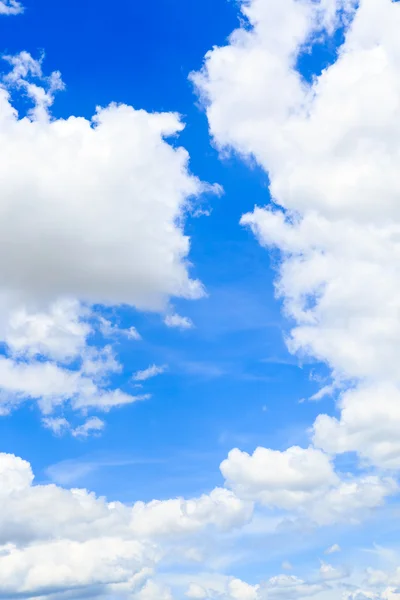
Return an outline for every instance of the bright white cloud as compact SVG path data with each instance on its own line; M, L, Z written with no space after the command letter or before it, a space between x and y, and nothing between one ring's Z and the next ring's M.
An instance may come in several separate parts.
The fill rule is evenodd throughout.
M340 476L335 472L329 455L311 447L307 449L293 447L283 452L275 451L265 448L258 448L252 456L237 449L231 451L227 459L221 463L221 471L228 484L240 498L257 501L265 505L300 514L320 525L326 525L344 521L357 522L370 510L382 505L386 497L397 492L397 484L390 478L381 478L377 476L354 477L348 476Z
M180 132L184 126L174 113L152 114L123 105L113 104L105 108L99 108L91 121L78 117L52 119L48 113L55 92L62 87L59 73L43 78L41 64L25 52L8 59L12 67L11 73L4 77L0 97L1 118L0 123L2 197L1 248L8 261L3 262L0 273L3 288L24 298L51 299L68 295L90 302L109 303L128 303L142 309L160 309L169 297L197 298L203 294L202 285L188 275L189 238L183 233L183 222L191 200L207 188L188 172L188 152L170 145L164 139ZM20 118L13 107L11 93L14 87L20 87L31 98L34 107L28 118Z
M185 501L181 499L170 500L162 502L156 501L146 504L138 502L133 508L131 526L137 535L144 537L167 535L172 533L193 532L199 530L206 523L214 526L223 531L242 525L252 517L253 506L251 502L241 500L232 492L223 488L217 488L208 495L204 495L193 501Z
M232 492L222 489L217 489L196 499L186 500L180 499L130 505L108 501L85 490L66 490L54 485L34 485L31 467L26 461L8 454L0 454L0 500L2 508L0 519L0 568L1 572L0 593L8 598L21 597L51 596L59 592L80 590L80 597L92 594L96 597L119 592L121 597L132 597L133 592L142 594L138 598L159 600L155 591L162 589L153 582L146 583L167 549L164 545L209 528L225 530L242 525L251 517L252 506L236 498ZM165 599L169 598L168 591L164 590Z
M148 395L134 396L110 386L109 375L122 370L111 351L92 349L90 337L95 331L90 304L129 304L144 310L165 310L171 297L198 298L203 294L202 284L190 277L188 257L190 242L184 231L184 220L197 196L212 189L190 174L188 152L165 141L184 129L178 115L172 113L156 114L114 104L97 110L92 120L72 116L66 119L54 119L50 113L55 94L65 88L59 71L46 76L42 70L43 57L36 61L27 51L17 55L3 57L9 66L0 82L0 159L0 176L2 183L0 237L1 252L8 258L0 267L0 339L6 345L6 355L0 358L0 409L3 415L27 400L36 401L45 418L44 425L59 434L68 428L75 436L87 433L85 428L72 429L55 410L67 403L75 410L105 410L148 398ZM119 336L139 341L140 335L134 327L124 329L100 315L100 332L109 339ZM26 114L19 115L13 105L14 90L25 95L32 105ZM0 12L16 12L20 5L12 1L0 3ZM98 417L91 417L90 424L99 423Z
M320 415L314 425L314 443L328 452L337 454L353 451L358 452L362 459L371 464L377 465L383 468L396 469L400 468L400 442L398 434L400 423L400 391L398 387L387 383L382 383L374 385L363 386L345 392L342 396L340 402L341 414L339 419L325 415Z
M358 3L286 0L248 0L240 4L247 23L231 35L228 45L208 52L202 72L193 76L206 107L211 132L220 149L232 149L247 157L253 157L268 173L273 203L243 216L242 224L252 229L263 246L280 249L282 258L276 293L284 299L286 313L296 324L288 341L291 351L310 355L330 365L336 385L345 386L348 381L360 389L344 393L341 402L342 414L339 420L320 417L315 425L315 439L320 446L333 452L356 451L369 462L379 466L400 467L400 448L395 434L400 378L397 360L400 350L400 275L398 267L400 252L399 178L398 173L400 138L400 57L398 41L400 22L400 3L389 0L362 0ZM303 51L336 27L338 18L346 25L345 40L335 61L309 83L297 72L297 60ZM381 431L385 409L390 414Z
M227 459L221 463L221 472L227 481L240 495L258 498L262 502L269 505L292 509L303 503L312 497L316 491L326 490L338 484L339 478L335 473L329 456L318 450L311 448L305 449L294 447L282 452L259 447L250 455L237 449L231 451Z
M17 362L5 357L0 357L0 379L2 390L0 398L0 410L3 414L7 414L13 409L28 400L36 401L41 411L46 415L50 415L56 408L68 403L75 410L96 409L102 411L107 411L114 407L126 405L138 401L148 399L147 395L134 396L117 389L108 389L107 377L97 381L94 373L87 374L84 370L71 370L58 366L54 363L33 361L29 363L23 362ZM104 365L97 365L103 377L108 375L112 370L104 370Z
M30 358L40 355L57 360L62 361L75 358L81 354L85 348L87 338L91 331L91 327L83 320L88 313L76 300L63 300L54 302L46 312L28 312L26 308L15 309L10 312L8 322L5 327L4 338L9 350L12 355Z

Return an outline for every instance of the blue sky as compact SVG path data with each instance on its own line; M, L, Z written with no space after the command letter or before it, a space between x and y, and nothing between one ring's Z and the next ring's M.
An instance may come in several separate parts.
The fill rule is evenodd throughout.
M400 335L399 227L397 169L400 105L400 60L395 25L400 25L400 7L389 0L280 0L131 1L92 2L0 1L0 27L3 61L0 88L1 289L0 426L0 481L4 491L4 524L0 519L3 571L11 574L0 587L0 598L82 598L156 600L195 598L229 600L303 599L330 600L395 600L400 597L397 474L400 467L400 382L397 366Z
M138 468L129 466L123 476L135 477L135 484L129 492L119 489L117 498L132 501L203 492L221 479L217 469L210 469L210 462L217 466L229 449L240 442L249 450L259 445L287 446L288 435L296 443L304 439L304 426L318 413L308 405L297 406L298 400L313 393L319 386L309 381L310 368L289 355L283 342L282 329L287 327L274 297L273 274L268 255L256 244L252 235L239 226L240 216L255 205L268 202L267 177L256 166L250 167L233 157L221 161L208 136L206 117L199 107L188 74L199 66L206 51L215 43L222 43L239 20L234 3L220 2L188 7L179 2L158 2L141 6L126 2L121 5L120 14L111 14L106 3L98 5L94 15L92 7L71 6L66 10L45 2L26 7L24 17L1 22L5 53L16 53L22 47L37 56L44 50L46 71L60 70L67 87L56 99L52 113L60 118L75 114L90 117L98 103L104 106L112 101L123 102L150 111L179 111L187 125L179 140L190 152L192 171L204 180L221 183L225 193L219 198L207 197L206 203L211 215L189 219L186 228L193 242L190 257L195 275L203 281L210 296L195 303L179 302L175 305L195 322L196 329L184 333L166 329L158 316L124 309L122 319L142 332L143 344L119 342L116 348L124 363L123 383L136 371L154 363L169 365L168 373L148 385L153 396L150 402L135 405L109 415L110 425L101 437L81 442L67 438L58 439L38 428L38 415L27 406L0 423L5 450L25 456L27 450L36 473L45 473L49 454L60 460L104 453L146 461L149 456L155 460L171 455L171 463L181 452L189 455L187 470L177 477L165 472L170 466ZM116 483L113 474L110 487L103 472L97 472L90 480L91 489L113 498ZM191 464L190 453L206 456Z

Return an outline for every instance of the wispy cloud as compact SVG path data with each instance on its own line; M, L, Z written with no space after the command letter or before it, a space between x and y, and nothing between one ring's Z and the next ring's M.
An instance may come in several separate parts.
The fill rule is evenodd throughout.
M45 473L50 480L60 485L72 485L82 482L85 478L101 469L108 468L126 467L138 465L153 464L162 464L166 460L158 459L128 458L118 457L111 458L87 456L76 460L65 460L46 467Z
M145 381L159 375L164 373L167 369L167 365L159 366L155 365L151 365L146 369L136 372L132 379L135 381Z

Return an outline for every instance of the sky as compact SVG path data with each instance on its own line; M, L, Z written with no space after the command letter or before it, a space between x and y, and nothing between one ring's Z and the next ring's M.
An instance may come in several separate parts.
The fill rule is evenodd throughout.
M400 216L398 166L400 158L400 4L389 0L163 0L104 2L1 0L0 9L0 599L61 600L92 598L102 600L400 600L399 489L400 449Z

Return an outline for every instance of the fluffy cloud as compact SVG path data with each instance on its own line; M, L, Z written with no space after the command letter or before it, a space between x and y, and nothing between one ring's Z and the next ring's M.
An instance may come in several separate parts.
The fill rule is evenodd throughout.
M248 584L238 579L231 578L225 581L223 579L215 585L211 584L211 587L205 583L205 586L193 582L189 587L185 595L189 598L194 599L205 600L211 598L221 598L224 600L257 600L260 598L258 593L259 587L258 585L254 586Z
M340 405L342 412L339 422L324 416L317 420L315 434L317 443L332 452L354 450L371 463L381 466L399 467L400 450L395 433L400 382L397 359L400 349L400 275L398 267L400 252L399 180L398 175L400 128L400 55L397 32L400 26L400 4L389 0L362 0L358 3L286 0L249 0L241 4L246 24L232 34L227 46L214 49L207 54L203 70L193 77L206 107L211 133L220 148L234 150L247 157L253 157L268 173L273 203L243 216L242 224L251 228L263 246L280 250L282 259L276 293L284 299L285 313L296 323L288 341L291 351L310 355L330 365L336 385L344 387L350 382L360 389L344 393ZM337 28L341 21L345 29L345 40L333 61L309 82L297 71L298 60L316 41L320 41ZM391 413L381 433L385 408Z
M189 587L186 593L187 597L192 599L211 600L264 600L284 598L292 600L314 596L326 588L325 582L321 580L309 583L295 576L284 575L280 575L271 578L265 582L259 585L251 585L239 579L233 578L220 578L217 580L206 582L192 583Z
M67 402L75 411L106 410L147 398L147 394L135 396L110 386L110 375L123 369L109 349L95 349L89 339L98 331L106 338L123 337L137 341L141 337L135 328L122 329L114 322L92 312L91 305L126 303L143 310L164 310L171 296L193 299L203 295L202 283L190 277L188 257L190 242L184 231L185 218L201 193L213 189L190 174L188 153L184 149L168 143L165 139L176 135L184 128L177 114L169 113L158 114L114 104L98 109L91 120L74 116L64 119L54 119L50 112L56 93L64 89L60 72L44 75L41 60L36 60L27 52L4 57L10 68L0 81L0 176L2 183L0 250L7 258L0 266L0 339L6 346L0 360L0 411L4 414L28 400L35 401L45 416L44 425L58 433L67 430L76 435L87 434L94 429L86 424L72 430L62 414L48 416ZM25 114L19 114L13 105L14 90L25 95L32 106ZM21 9L19 2L0 2L0 12L15 13Z
M275 451L260 447L251 455L236 449L231 451L227 459L221 463L221 471L228 483L241 495L258 498L262 503L287 509L295 508L306 501L314 495L316 491L327 490L338 483L339 479L335 473L329 457L321 451L312 448L304 449L297 447L291 448L284 452Z
M26 400L36 401L39 408L45 415L49 415L57 409L67 403L75 410L84 411L91 409L105 411L141 400L147 399L148 395L131 395L118 389L108 389L108 376L121 367L114 360L105 362L101 354L96 360L90 360L88 364L84 363L80 369L76 370L67 369L52 362L32 361L28 363L23 361L19 362L6 357L0 357L0 383L2 390L0 397L0 413L7 414Z
M397 491L396 483L391 478L380 478L376 476L356 477L345 476L340 477L334 470L330 457L321 451L311 447L307 449L294 447L283 452L275 451L265 448L258 448L252 456L237 449L231 451L227 459L221 463L221 471L230 486L238 496L250 500L254 500L271 507L282 509L303 515L320 525L326 525L342 521L358 521L366 512L383 504L386 497Z
M77 300L59 299L48 307L48 311L32 312L23 307L10 311L4 327L4 338L11 355L18 357L32 358L39 355L60 361L64 361L75 358L81 354L85 348L88 335L91 333L91 328L84 318L88 313Z
M59 73L44 78L40 63L25 53L9 58L13 71L3 79L0 97L0 146L6 149L1 156L2 202L3 211L1 237L2 251L9 258L0 268L0 280L3 288L18 295L39 299L70 295L91 302L128 303L140 308L159 309L170 295L197 299L203 292L201 284L188 276L189 239L183 234L183 221L191 200L207 188L188 172L188 152L170 145L164 139L180 132L184 127L175 113L152 114L123 105L114 104L98 110L91 121L80 117L53 120L48 113L55 91L61 87ZM11 102L10 91L19 86L31 98L34 107L27 118L19 117Z
M249 520L252 515L253 506L251 502L241 500L232 492L223 488L217 488L208 495L204 495L193 501L185 501L180 499L164 501L154 501L148 504L138 503L133 507L131 525L136 534L145 537L175 534L197 531L206 524L215 526L224 532L236 526L242 525Z
M187 317L180 316L179 314L172 314L166 316L164 322L169 328L190 329L194 326L192 321Z
M325 415L321 415L317 418L313 428L314 436L314 443L328 452L335 454L353 451L357 451L364 461L382 468L396 469L400 468L400 443L398 435L400 424L400 391L398 387L388 383L381 383L373 386L359 387L344 393L340 401L341 414L339 419Z
M33 485L33 472L28 462L12 455L2 454L0 458L0 502L1 506L0 529L0 569L2 573L0 593L8 598L42 596L46 597L59 592L77 590L80 597L90 594L97 598L107 593L118 592L124 597L141 590L139 598L156 598L158 587L154 582L147 582L154 568L163 557L168 547L162 544L171 544L176 536L192 535L212 526L226 531L242 524L250 518L252 507L236 498L233 493L223 489L217 489L196 499L188 500L181 499L129 505L107 501L84 490L68 490L52 485Z

